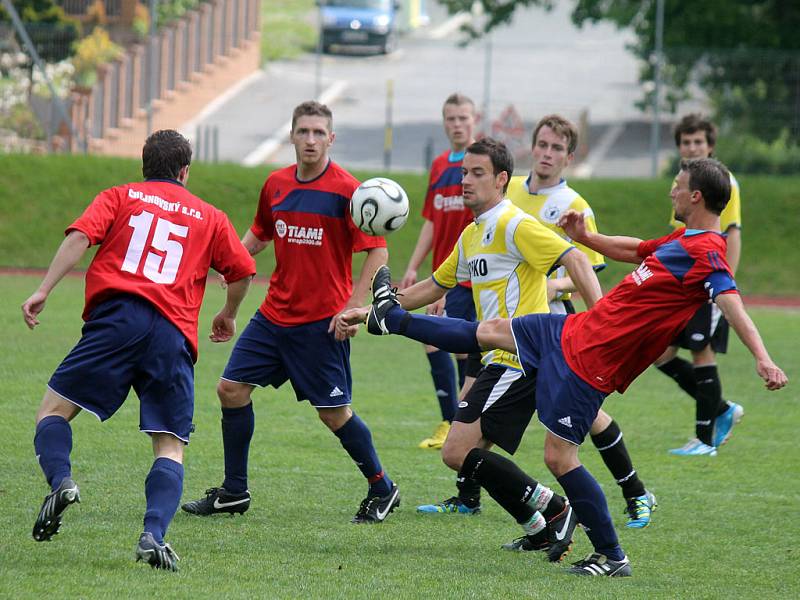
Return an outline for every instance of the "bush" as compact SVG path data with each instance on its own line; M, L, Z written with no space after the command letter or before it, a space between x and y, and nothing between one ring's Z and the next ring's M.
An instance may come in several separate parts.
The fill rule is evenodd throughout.
M75 54L72 60L75 69L74 80L77 85L90 87L96 82L96 74L98 66L114 60L121 56L124 51L122 47L112 42L107 31L100 27L96 27L90 35L80 40L75 47Z
M14 132L22 138L29 139L41 140L45 139L45 134L37 118L29 106L24 103L18 103L0 115L0 129L9 130Z

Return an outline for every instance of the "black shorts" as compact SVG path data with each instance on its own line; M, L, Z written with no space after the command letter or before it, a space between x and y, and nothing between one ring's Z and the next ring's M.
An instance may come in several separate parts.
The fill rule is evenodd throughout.
M473 378L477 378L479 374L483 367L481 360L483 356L479 353L475 352L468 355L466 366L465 375Z
M489 365L480 372L474 384L463 401L460 402L453 421L473 423L480 417L482 436L512 455L517 450L523 435L536 409L535 391L536 387L536 372L530 373L526 376L520 371L496 365Z
M671 345L680 347L694 351L700 351L710 344L712 349L716 353L725 353L727 349L729 333L729 326L718 307L714 304L706 303L696 312L683 331L681 331Z

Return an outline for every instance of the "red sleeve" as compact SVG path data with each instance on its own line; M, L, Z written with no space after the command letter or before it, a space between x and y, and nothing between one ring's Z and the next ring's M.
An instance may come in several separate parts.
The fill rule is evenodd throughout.
M433 198L434 194L432 189L433 183L434 170L432 165L429 177L425 200L421 214L427 221L433 221Z
M267 179L261 190L258 207L250 230L260 241L271 241L273 238L274 228L274 224L271 206L270 181L271 177Z
M680 228L667 235L660 238L642 241L637 248L637 253L641 258L645 258L654 252L657 248L666 243L682 236L685 232L685 228Z
M88 237L91 245L102 243L115 219L119 208L119 194L123 188L111 188L99 193L86 209L82 215L65 230L65 235L74 230L80 231Z
M211 261L211 266L225 277L226 281L233 282L256 273L255 262L241 242L232 224L223 211L218 211L218 220L213 242Z

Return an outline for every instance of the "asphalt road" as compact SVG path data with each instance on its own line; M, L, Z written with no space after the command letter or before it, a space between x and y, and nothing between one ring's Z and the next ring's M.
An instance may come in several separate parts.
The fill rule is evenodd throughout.
M632 35L604 23L579 30L570 22L568 8L558 7L550 13L536 7L518 11L512 24L497 30L489 38L463 46L461 33L441 28L447 15L434 14L430 25L400 39L399 49L389 56L352 53L324 55L319 62L313 53L294 60L273 62L198 124L216 127L219 132L219 159L249 164L294 162L293 148L287 143L286 130L293 106L320 91L333 110L336 139L333 153L336 160L350 168L383 169L388 86L393 87L391 170L424 170L432 147L437 154L448 145L441 128L441 103L452 91L459 91L473 98L491 126L510 105L522 119L524 133L512 135L509 140L526 147L533 122L543 115L554 111L587 125L588 155L583 165L583 176L650 175L649 127L634 103L641 97L637 61L624 49ZM668 130L662 131L662 158L673 151ZM524 168L528 158L521 154L517 163Z

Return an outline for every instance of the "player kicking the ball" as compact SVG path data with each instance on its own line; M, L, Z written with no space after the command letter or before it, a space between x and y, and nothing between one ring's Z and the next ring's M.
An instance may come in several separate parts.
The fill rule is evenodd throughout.
M539 371L536 385L538 417L548 430L544 459L549 467L557 456L562 467L556 475L596 551L569 568L570 573L589 576L630 576L631 564L620 547L601 487L578 461L578 450L606 396L615 390L621 393L660 355L701 305L712 298L756 360L756 370L770 391L787 385L787 377L770 357L753 322L746 313L725 259L725 240L719 232L719 216L731 194L728 170L713 158L681 162L681 169L671 195L676 215L687 227L652 241L587 232L581 214L568 210L559 222L571 238L615 260L641 264L589 310L575 315L536 314L474 323L445 318L431 318L404 311L390 285L388 268L381 268L373 280L374 301L368 315L358 308L341 316L342 327L365 320L371 334L394 333L453 352L498 349L518 355L525 373ZM486 451L475 447L467 457L482 486L492 485L497 493L521 497L529 482L507 469L501 478L488 470L492 463Z

